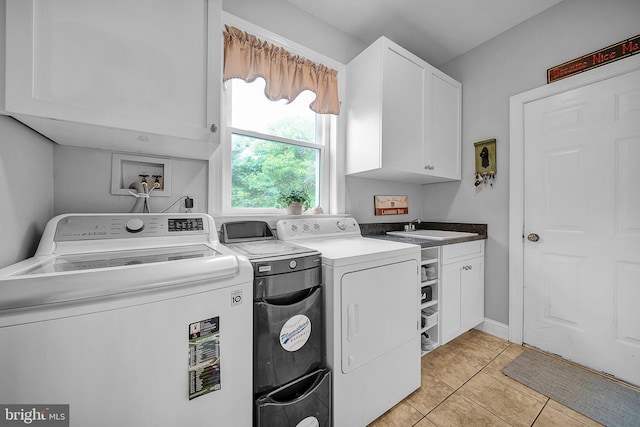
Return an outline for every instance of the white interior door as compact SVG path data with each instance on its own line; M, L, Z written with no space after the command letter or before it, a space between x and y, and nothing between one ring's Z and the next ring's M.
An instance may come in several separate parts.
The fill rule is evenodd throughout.
M640 91L640 71L636 71L526 104L524 124L525 189L524 250L524 342L592 368L603 371L635 384L640 384L640 233Z

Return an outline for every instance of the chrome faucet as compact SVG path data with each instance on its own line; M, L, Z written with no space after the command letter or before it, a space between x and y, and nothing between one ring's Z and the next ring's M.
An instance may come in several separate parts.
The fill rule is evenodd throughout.
M404 227L405 231L415 231L415 226L416 222L418 224L422 223L420 219L415 219L411 221L406 225Z

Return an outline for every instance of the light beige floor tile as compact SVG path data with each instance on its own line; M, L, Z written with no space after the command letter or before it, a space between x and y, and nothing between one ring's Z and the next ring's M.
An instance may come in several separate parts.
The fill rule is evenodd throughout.
M481 345L489 349L502 351L510 345L509 341L494 336L477 330L473 329L467 332L468 337L472 340L477 344Z
M469 365L465 359L459 356L454 352L440 352L427 354L422 360L422 369L444 382L454 389L457 389L477 373L479 369Z
M579 422L584 425L591 426L601 426L601 424L591 419L576 411L561 404L554 400L550 399L546 406L556 410L562 413Z
M415 423L414 427L439 427L430 421L425 417L416 424Z
M512 343L510 343L510 344L501 354L513 360L514 360L524 352L525 348L524 346Z
M502 351L501 349L494 349L479 345L473 340L463 340L452 342L448 350L456 353L456 355L462 359L468 364L478 369L482 369Z
M487 410L503 419L513 426L530 426L534 421L544 406L544 402L534 398L529 394L510 386L488 374L481 372L461 387L459 391L460 394L478 404Z
M369 425L369 427L405 427L412 426L423 418L423 414L404 401L402 401Z
M465 398L457 393L455 393L446 400L425 417L439 427L470 426L477 427L492 426L501 426L508 427L508 424L499 418L477 404Z
M559 426L568 427L582 427L596 425L601 425L597 423L593 424L585 424L570 416L548 405L545 406L533 425L535 427L555 427Z
M404 400L424 415L426 415L455 391L454 389L442 381L423 370L421 387Z
M548 397L507 376L502 373L502 369L513 361L513 360L502 354L500 354L485 367L482 371L486 374L490 375L509 386L516 388L522 392L527 393L536 399L546 404Z

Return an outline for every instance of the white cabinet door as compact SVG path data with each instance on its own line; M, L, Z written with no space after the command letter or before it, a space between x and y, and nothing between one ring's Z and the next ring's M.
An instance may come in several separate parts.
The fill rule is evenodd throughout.
M399 49L390 46L384 50L383 69L382 124L382 167L394 170L425 174L422 159L424 143L424 98L425 70L424 66L414 61Z
M220 0L192 0L177 2L167 0L105 1L97 0L7 0L6 80L5 109L12 115L46 119L202 141L212 139L211 124L218 124L221 56Z
M466 243L457 244L443 247L443 263L441 277L441 296L440 300L442 341L443 344L478 325L484 321L484 241L473 241Z
M484 321L484 257L477 257L461 263L461 298L460 303L461 307L463 331L466 331L478 325Z
M425 127L424 160L425 172L430 175L455 180L461 180L461 84L437 70L433 69L431 73L426 73L427 82L425 86L428 92L425 98L425 109L427 113Z

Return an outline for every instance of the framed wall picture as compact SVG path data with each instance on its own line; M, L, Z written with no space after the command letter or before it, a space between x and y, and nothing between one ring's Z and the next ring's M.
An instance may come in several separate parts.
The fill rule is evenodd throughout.
M487 174L495 175L497 171L496 158L496 138L473 143L475 147L475 169L476 174L484 175Z

